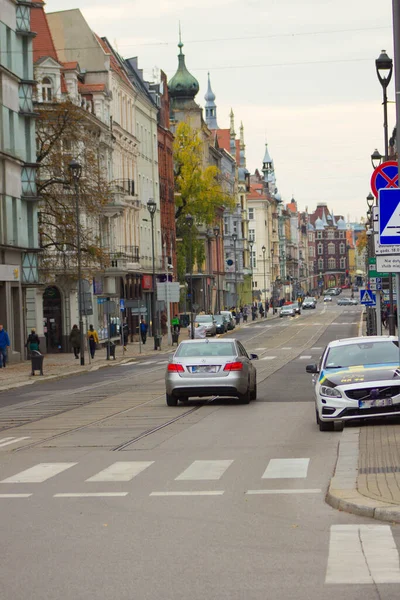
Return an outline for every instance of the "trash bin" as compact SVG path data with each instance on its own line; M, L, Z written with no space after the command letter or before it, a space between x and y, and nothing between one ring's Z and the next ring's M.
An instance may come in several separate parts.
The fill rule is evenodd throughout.
M114 359L115 361L115 354L116 346L114 342L110 341L109 346L109 357Z
M176 343L178 346L179 342L179 332L177 331L173 331L172 334L172 344Z
M161 349L162 336L160 335L155 335L155 347L159 349Z
M40 371L40 375L44 376L43 375L43 365L44 355L43 355L38 351L35 350L31 351L31 375L33 376L35 375L35 371Z

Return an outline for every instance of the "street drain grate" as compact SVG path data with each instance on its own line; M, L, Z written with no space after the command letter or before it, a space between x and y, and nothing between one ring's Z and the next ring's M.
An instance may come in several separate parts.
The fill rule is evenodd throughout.
M395 473L400 472L400 466L387 466L385 467L371 467L363 468L359 469L359 474L366 474Z

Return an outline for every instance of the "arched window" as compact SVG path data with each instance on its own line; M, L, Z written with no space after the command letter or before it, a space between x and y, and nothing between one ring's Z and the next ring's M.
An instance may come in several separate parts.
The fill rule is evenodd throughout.
M42 81L42 96L43 102L48 102L52 101L53 97L53 88L51 80L47 77L44 77Z
M324 244L320 243L318 245L318 254L321 255L323 254L323 245Z
M320 270L324 268L324 263L323 259L319 259L318 262L318 269Z
M341 259L340 257L340 267L341 269L345 269L346 265L346 260L343 256Z
M328 254L333 255L331 254L335 254L335 244L333 243L329 243L328 246Z
M328 268L331 270L336 268L336 259L334 258L329 258L328 261Z

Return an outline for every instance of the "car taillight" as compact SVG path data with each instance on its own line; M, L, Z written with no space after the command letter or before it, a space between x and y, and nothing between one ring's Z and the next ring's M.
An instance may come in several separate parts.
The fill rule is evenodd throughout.
M224 368L224 371L239 371L243 369L243 363L241 362L230 362L232 363L227 363Z
M184 369L182 365L181 364L169 363L168 366L168 371L171 372L184 372Z

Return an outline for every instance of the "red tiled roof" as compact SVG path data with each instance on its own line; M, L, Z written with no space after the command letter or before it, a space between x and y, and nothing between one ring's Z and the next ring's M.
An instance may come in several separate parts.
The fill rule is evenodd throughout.
M67 62L61 63L65 71L66 70L76 70L78 67L78 62L76 61L71 61Z
M262 186L256 186L251 184L250 186L250 190L247 196L248 199L260 199L264 200L268 199L266 195L263 193L259 193L258 189L259 190L262 190Z
M42 57L50 57L57 61L58 59L54 43L43 6L40 7L33 4L31 8L31 30L37 34L33 39L33 59L34 63Z
M110 65L112 70L118 74L125 82L131 85L131 83L128 77L125 72L121 67L118 61L114 55L113 50L106 41L101 38L96 34L94 34L96 38L102 47L105 52L110 55Z
M104 91L105 89L105 84L101 83L102 84L83 84L79 83L78 86L79 92L82 94L91 94L89 93Z
M218 143L220 148L222 148L229 152L230 152L230 133L229 129L220 129L216 130L213 130L217 137Z
M287 204L286 209L294 213L297 212L297 206L295 202L289 202L291 203Z

